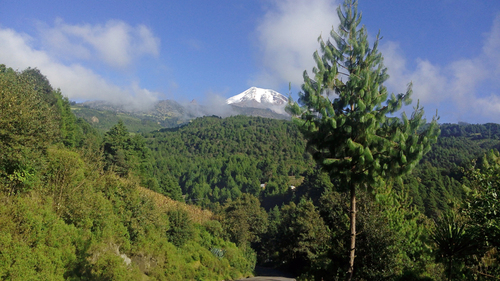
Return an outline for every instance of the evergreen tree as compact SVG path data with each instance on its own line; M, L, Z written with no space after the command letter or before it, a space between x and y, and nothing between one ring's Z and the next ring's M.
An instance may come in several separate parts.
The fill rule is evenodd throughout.
M61 138L66 147L76 147L80 145L83 140L84 136L83 132L78 126L76 116L72 113L69 100L67 97L63 96L59 89L53 92L53 94L57 100L56 104L55 106L60 116L60 124Z
M371 49L367 39L367 32L364 26L360 28L361 16L357 10L357 2L347 0L337 9L340 22L338 31L332 30L331 35L334 40L325 42L320 36L321 56L315 51L314 56L317 66L313 68L314 77L310 78L306 70L304 74L304 83L298 100L302 107L295 103L289 106L290 112L301 117L296 119L306 138L314 158L324 169L344 187L350 191L350 255L348 279L353 278L356 235L356 190L362 188L375 191L389 180L397 179L411 171L436 140L439 133L436 119L424 130L419 129L425 122L423 109L417 105L410 119L403 113L401 119L389 116L399 111L403 104L410 105L412 91L410 83L406 92L388 97L388 92L383 83L388 77L387 70L383 64L383 58L377 47L380 38L378 34Z
M123 177L127 174L130 167L130 163L129 163L126 155L130 148L130 138L129 133L122 120L121 120L107 132L104 137L104 141L103 146L105 159L108 164L104 168L109 169L114 165L115 172Z

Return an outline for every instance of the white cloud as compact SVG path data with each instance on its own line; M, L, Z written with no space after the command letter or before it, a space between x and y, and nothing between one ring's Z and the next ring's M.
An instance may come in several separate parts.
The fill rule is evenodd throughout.
M96 58L115 68L121 68L129 66L135 59L141 56L146 55L158 56L160 40L144 25L140 25L133 27L122 21L112 20L103 25L92 25L88 24L78 25L72 25L64 23L61 19L57 19L53 27L49 27L43 24L39 24L43 40L44 47L51 54L68 58L89 59Z
M483 64L484 60L488 60L488 57L483 55L475 58L461 60L451 63L448 67L448 71L452 76L449 81L447 86L449 91L447 97L449 98L453 98L458 105L468 107L471 103L473 98L477 97L476 89L478 84L488 79L488 67Z
M119 101L121 104L128 105L144 106L157 99L159 93L152 92L145 89L141 89L136 82L127 87L120 87L107 80L92 70L77 63L63 64L50 54L50 52L39 50L32 46L36 40L32 37L25 34L19 33L13 30L0 27L0 62L14 69L23 70L29 67L36 67L47 77L54 88L60 88L63 94L69 98L75 100L91 100L95 99L104 100L115 102ZM64 36L60 37L56 34L50 39L55 41L59 40L63 45L68 43L67 47L75 47L76 58L84 57L89 49L85 47L78 49L74 42L69 42ZM113 36L112 35L100 37L101 42L105 45L99 53L105 53L109 47L116 43L115 37L120 39L121 35ZM124 55L121 59L119 55L113 59L117 63L124 63L129 55ZM139 30L139 33L144 32L143 37L149 38L151 34L147 32ZM108 38L111 42L107 42L104 38ZM140 47L145 44L139 44Z
M411 71L406 67L406 60L402 51L398 44L394 42L389 42L381 46L381 51L384 57L384 64L388 67L389 79L386 83L389 89L395 92L402 92L406 90L408 83L413 82L413 100L418 99L422 102L437 101L444 99L446 97L442 94L446 89L445 87L447 82L445 77L441 73L442 71L439 66L434 65L427 60L417 59L415 70Z
M418 99L425 105L427 109L442 108L446 115L445 122L479 120L475 122L498 122L500 115L500 84L497 79L500 72L500 14L494 20L491 32L486 34L484 44L481 52L472 55L468 58L455 61L444 66L440 66L426 60L417 59L415 69L408 69L403 53L396 42L387 42L380 47L384 57L384 63L388 68L388 72L391 76L386 84L390 91L401 92L405 90L407 82L413 81L414 100Z
M216 115L214 116L226 117L235 115L239 114L231 108L233 107L226 103L226 98L218 93L210 92L206 92L204 98L200 103L196 102L187 102L187 101L180 103L185 107L189 114L198 117Z
M484 55L487 57L487 62L492 69L494 70L496 75L500 75L500 13L495 19L491 31L487 34L487 38L484 45L483 50Z
M481 122L498 122L500 115L500 55L500 13L494 20L490 32L486 33L482 49L466 58L444 65L439 65L423 58L418 58L412 62L413 67L408 66L405 55L397 42L382 42L380 49L384 57L384 63L388 68L390 77L386 84L389 90L398 93L406 90L408 83L413 82L413 100L419 100L431 117L434 113L434 109L439 108L440 114L445 113L441 120L447 122L477 120ZM320 47L316 40L321 33L326 40L332 27L337 28L338 24L336 9L338 5L336 1L318 0L309 1L301 0L274 1L272 7L268 10L256 30L259 47L258 54L261 65L261 70L250 83L257 86L274 88L289 82L294 86L300 86L303 82L302 74L305 69L310 73L314 63L312 53Z
M337 27L339 23L336 11L338 5L336 1L322 0L285 0L281 1L275 1L273 6L267 12L257 28L257 35L260 61L262 68L261 72L257 74L252 84L256 86L273 88L280 84L290 82L295 86L300 86L303 82L302 74L304 70L310 71L315 64L312 55L320 47L317 38L321 35L326 39L333 27Z

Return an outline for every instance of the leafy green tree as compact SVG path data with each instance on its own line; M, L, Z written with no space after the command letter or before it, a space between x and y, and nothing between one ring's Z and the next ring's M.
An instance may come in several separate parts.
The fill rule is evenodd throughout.
M64 97L60 90L53 89L48 79L43 75L39 69L30 67L18 74L20 78L30 82L34 85L34 90L37 91L40 96L44 101L47 104L57 112L60 132L59 137L67 147L74 147L80 145L83 138L83 133L77 125L76 120L76 116L72 113L69 101L67 97Z
M498 248L500 250L500 206L498 197L500 193L500 152L493 150L483 156L480 160L477 166L465 171L464 187L467 193L462 209L462 213L465 217L467 238L473 235L472 240L474 243L467 245L458 244L458 246L465 247L470 246L477 251L471 251L480 257L470 268L476 275L491 276L498 276L500 273ZM456 253L460 255L458 261L463 261L465 256L471 256L470 250ZM451 260L455 256L449 254L447 257Z
M0 110L1 114L0 123L0 181L9 182L10 190L15 192L34 184L36 176L36 171L40 165L39 160L44 151L51 143L55 142L59 134L57 123L58 117L53 107L46 102L41 92L37 90L38 85L34 81L4 65L0 65Z
M54 96L57 98L56 107L61 117L60 122L60 126L61 138L66 147L75 147L80 146L84 136L83 131L78 125L76 117L72 112L68 98L63 96L59 89L53 92Z
M104 144L103 144L105 160L107 165L104 167L107 169L113 169L118 174L122 176L127 175L130 168L130 164L127 158L127 153L129 149L130 143L130 138L129 133L126 127L124 126L121 120L105 134L104 139Z
M250 243L260 242L260 235L266 232L268 224L268 216L264 209L260 206L260 202L255 196L245 193L235 200L227 202L224 206L224 214L225 216L223 224L227 233L229 236L231 241L235 242L237 245L245 248Z
M189 240L191 240L194 234L194 229L191 221L190 220L187 212L183 210L177 209L179 210L173 210L168 213L169 221L169 228L167 232L167 236L170 242L179 247L185 244Z
M301 117L295 119L304 133L316 161L334 178L339 179L341 186L350 190L350 245L349 280L353 278L356 243L356 190L362 188L373 190L385 185L385 181L397 178L411 171L436 140L439 133L436 120L423 130L419 130L425 122L423 109L417 105L409 120L403 112L401 119L390 116L400 110L403 104L408 105L412 102L410 98L412 92L410 83L406 92L388 97L387 89L383 84L388 78L387 70L383 64L383 58L377 49L379 38L378 34L372 49L369 45L365 26L359 28L362 16L357 10L357 2L346 0L338 10L340 24L337 31L332 30L331 35L334 41L319 39L322 56L315 52L314 57L317 66L313 68L314 78L310 77L305 70L304 75L304 83L299 94L299 104L294 103L289 106L290 112Z
M267 230L263 235L261 242L257 245L258 257L260 263L265 263L271 260L277 260L279 256L282 252L277 245L277 242L280 238L279 228L281 224L281 215L279 207L276 204L268 213L268 226Z
M136 164L138 160L137 158L143 158L141 149L144 148L144 143L141 148L140 141L136 137L132 138L129 133L122 120L121 120L107 132L104 137L103 149L106 162L107 162L106 169L110 169L113 167L115 172L124 177L129 171ZM137 149L140 153L134 153Z
M481 228L481 236L483 236L489 245L500 248L500 206L499 202L500 190L500 154L497 150L492 150L481 159L480 169L472 169L467 171L466 175L469 182L468 193L466 200L466 207L465 212L477 226Z
M162 174L156 177L159 177L159 192L175 200L180 201L182 200L182 191L177 181L171 176L167 174Z
M320 261L327 248L329 237L327 228L318 211L311 201L303 198L297 205L293 202L284 206L281 210L280 224L278 226L275 249L279 252L279 260L293 271L298 272L311 269L313 267L321 267Z
M57 102L57 98L55 94L54 95L54 90L49 81L41 72L39 69L29 67L23 71L18 75L22 78L29 81L34 85L34 89L38 92L45 102L51 106L55 105Z

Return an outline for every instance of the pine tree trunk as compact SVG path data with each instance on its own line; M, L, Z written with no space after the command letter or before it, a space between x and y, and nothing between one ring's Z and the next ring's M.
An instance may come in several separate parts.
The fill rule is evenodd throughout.
M348 279L346 280L352 280L354 269L355 250L356 234L356 204L355 185L351 184L350 192L351 198L350 224L350 234L351 238L350 249L350 259L349 264Z

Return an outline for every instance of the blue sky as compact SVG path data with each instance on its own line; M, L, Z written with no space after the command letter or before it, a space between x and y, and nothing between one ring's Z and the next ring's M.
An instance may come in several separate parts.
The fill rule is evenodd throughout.
M332 26L337 27L338 21L335 10L340 1L312 0L251 0L117 1L45 1L1 0L0 5L0 62L21 71L27 67L37 67L48 77L54 87L59 88L72 100L81 101L97 99L113 100L143 106L157 99L173 99L183 103L195 99L200 103L216 103L254 86L273 89L288 95L288 82L292 83L292 97L299 91L304 69L310 71L314 63L311 55L318 47L316 40L319 35L327 36ZM500 0L442 0L399 1L395 0L359 1L359 8L363 14L363 23L367 28L371 39L380 30L383 37L380 47L391 77L385 84L393 92L403 92L410 81L414 84L414 104L418 98L430 117L438 110L442 122L500 123Z

